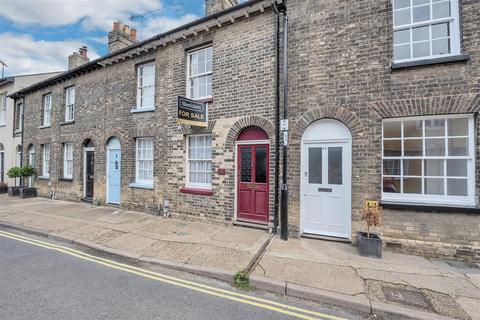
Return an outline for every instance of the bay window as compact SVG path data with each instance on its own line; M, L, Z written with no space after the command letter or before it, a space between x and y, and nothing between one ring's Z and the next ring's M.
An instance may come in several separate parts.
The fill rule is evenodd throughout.
M474 121L472 115L450 115L448 116L440 116L392 119L386 119L383 123L383 187L382 200L389 202L409 202L431 204L475 205L475 168Z
M187 187L211 188L212 174L212 137L209 135L194 135L186 137L188 146L187 151Z
M188 67L187 96L191 99L197 99L199 100L212 98L212 47L207 47L188 53Z

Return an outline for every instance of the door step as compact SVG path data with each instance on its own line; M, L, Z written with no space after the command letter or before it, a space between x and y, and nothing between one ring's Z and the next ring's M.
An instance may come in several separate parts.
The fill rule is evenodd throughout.
M250 222L235 220L233 222L234 225L249 227L259 229L269 230L269 226L265 224L262 224Z
M326 236L325 236L310 234L301 234L301 237L304 238L314 239L321 240L336 242L348 243L352 243L353 242L349 239L336 237Z

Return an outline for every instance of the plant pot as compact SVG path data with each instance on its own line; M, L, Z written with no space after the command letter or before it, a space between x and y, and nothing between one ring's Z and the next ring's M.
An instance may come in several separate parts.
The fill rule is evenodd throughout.
M369 239L366 232L357 232L357 248L358 252L361 256L378 258L382 258L382 240L377 234L371 233Z
M20 188L20 197L23 198L28 198L35 197L37 196L37 192L36 188Z
M20 194L20 187L16 186L12 186L14 187L8 187L8 195L11 196L19 196Z
M0 194L8 193L8 187L6 186L1 186L0 189Z

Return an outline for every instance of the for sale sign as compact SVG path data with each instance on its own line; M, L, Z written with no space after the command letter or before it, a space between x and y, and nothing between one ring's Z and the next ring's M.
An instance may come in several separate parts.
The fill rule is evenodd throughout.
M178 96L178 114L177 123L182 124L201 127L208 127L208 114L207 105L204 103Z

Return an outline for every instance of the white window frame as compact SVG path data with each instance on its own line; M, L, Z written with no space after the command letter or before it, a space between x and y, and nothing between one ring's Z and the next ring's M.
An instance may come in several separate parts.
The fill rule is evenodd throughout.
M155 152L154 139L153 137L138 137L140 138L136 138L135 155L135 182L142 185L153 186L154 174L154 157L155 159L154 152ZM151 141L152 145L152 158L150 159L140 159L139 150L139 145L140 141L148 141L146 140ZM140 162L142 161L151 161L152 173L152 178L150 179L141 179L140 176Z
M210 161L211 165L211 172L210 170L211 177L210 182L213 178L213 134L198 134L194 135L190 135L186 136L186 186L193 188L212 190L212 183L206 183L190 182L190 171L191 161L202 161L206 162ZM194 137L210 137L212 142L210 159L191 159L190 151L190 139ZM204 171L207 173L209 171Z
M51 120L52 100L52 94L50 93L45 95L44 94L43 103L43 126L50 126L51 124Z
M17 123L16 124L15 132L22 132L23 128L23 121L22 121L24 114L24 106L23 101L21 101L16 104L16 111L18 114L18 118L15 120L19 122Z
M75 86L72 86L65 89L65 122L73 122L75 117L75 101L76 97ZM74 101L69 101L72 99ZM71 103L68 102L73 102Z
M209 100L213 98L213 46L209 45L188 52L187 57L187 76L186 91L187 89L186 95L189 99L202 100ZM211 49L212 53L212 66L211 70L203 73L192 75L191 72L191 60L194 55L201 51ZM191 93L191 81L193 78L197 78L209 76L210 75L212 79L212 87L211 94L206 96L193 97Z
M43 147L42 167L42 177L47 178L49 178L50 174L50 154L51 156L50 149L50 144L44 144Z
M461 53L460 38L459 9L459 4L458 0L450 0L451 12L450 17L435 19L419 22L413 22L413 0L410 0L410 15L411 23L397 26L395 24L395 15L394 0L392 0L392 10L393 32L404 30L410 30L410 58L404 59L395 59L394 49L393 52L392 51L394 62L397 63L412 61L418 61L443 57L447 57L459 55ZM446 54L432 55L414 58L413 55L413 46L412 29L418 27L436 25L434 24L449 23L450 29L450 53ZM432 53L431 27L429 33L430 41L430 53ZM433 17L432 12L433 11L432 0L430 0L430 16ZM395 45L392 34L392 48L395 49ZM404 45L408 43L403 43Z
M6 120L7 114L7 105L6 107L7 94L5 93L1 93L0 96L0 126L2 126L6 125L7 119Z
M154 109L155 107L155 86L156 82L155 73L155 62L151 62L147 63L141 64L137 66L137 96L136 109L139 110L150 109ZM152 67L153 69L153 84L151 85L145 86L142 84L142 80L143 70L146 67ZM152 96L153 105L143 105L142 100L143 102L142 96L143 98L143 89L148 87L152 87L154 89L152 90L153 98Z
M470 207L475 206L475 138L474 117L470 114L456 114L454 115L426 116L384 119L382 125L382 202L393 203L409 203L429 205L456 206L461 206ZM400 176L394 175L384 175L384 170L383 160L388 160L390 159L421 160L429 159L444 160L444 174L442 177L444 180L444 195L409 194L403 192L402 184L399 193L391 193L383 191L383 176L403 179L403 164L400 165ZM423 130L422 137L404 137L404 126L403 121L432 120L436 119L445 119L445 154L448 154L448 138L467 138L468 144L468 156L425 156L426 146L425 140L429 138L425 134L425 125L423 125ZM459 159L467 160L467 196L459 196L447 195L447 188L446 184L447 170L446 160L452 160ZM407 140L422 140L423 147L423 156L417 156L384 156L384 141L389 140L398 140L401 139L401 149L404 150L404 142ZM453 119L456 118L464 118L468 119L468 128L467 132L468 136L448 136L448 119ZM383 124L389 122L401 122L401 138L384 138L384 128ZM425 173L424 162L422 161L422 173L421 177L422 183L422 193L424 193L425 187L425 178L430 178ZM431 177L435 179L441 177ZM434 137L429 139L435 139Z
M73 179L73 154L74 152L73 147L73 143L64 143L63 147L64 151L63 156L64 154L63 163L63 178L68 179Z

